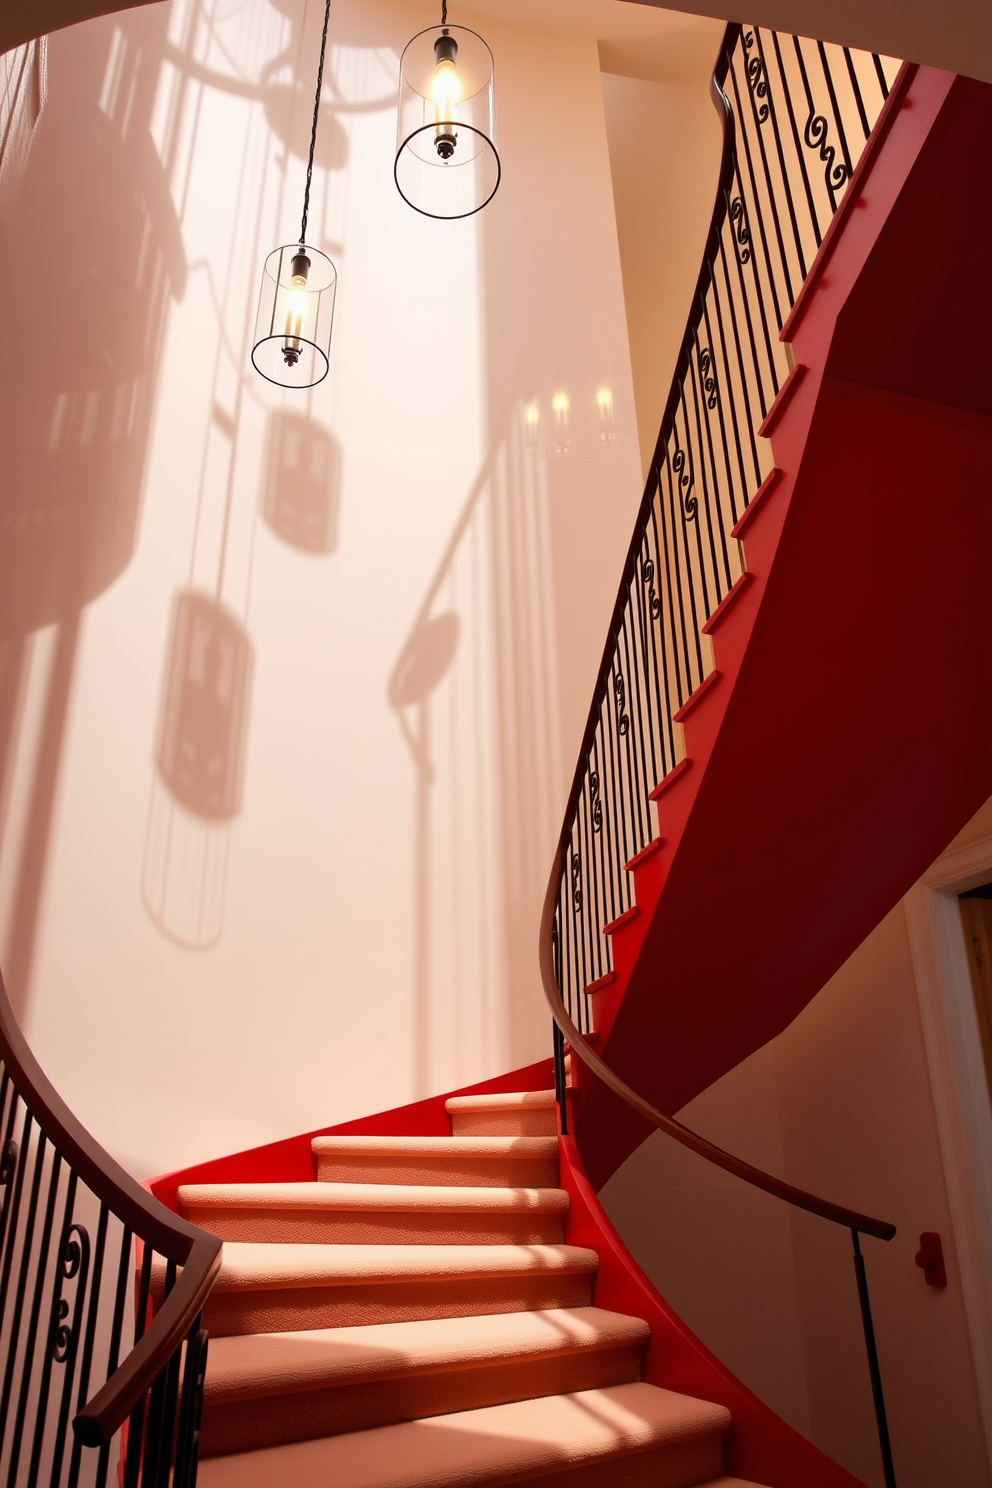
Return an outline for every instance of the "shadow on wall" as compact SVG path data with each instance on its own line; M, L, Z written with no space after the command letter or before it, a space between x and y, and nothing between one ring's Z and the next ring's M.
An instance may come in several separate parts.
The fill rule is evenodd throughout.
M338 544L341 456L339 441L313 417L311 393L304 410L269 407L258 506L250 510L237 474L247 406L259 391L249 361L253 274L241 303L238 242L260 238L266 202L265 189L238 193L228 261L197 262L224 290L213 301L214 325L201 333L214 358L187 583L174 598L162 678L156 748L141 873L141 898L160 933L184 948L202 952L222 938L232 823L242 810L255 652L247 630L258 513L272 533L299 553L316 556L334 553ZM297 3L273 4L291 23L287 44L258 67L226 73L196 60L196 27L187 28L184 43L169 48L179 86L226 98L230 130L245 134L241 173L251 169L250 108L260 103L269 134L281 147L272 161L281 201L291 157L307 158L312 107L297 72L310 40L302 35L305 13ZM337 116L338 102L322 101L315 166L326 174L348 164L348 138ZM198 107L187 153L192 160L204 114ZM334 96L333 67L325 79ZM228 57L222 46L212 60Z
M216 943L222 933L230 822L241 810L254 652L241 622L216 597L190 589L175 595L164 675L155 763L142 874L142 894L150 915L164 935L189 948L204 949Z
M271 414L262 501L262 514L271 531L288 544L304 553L329 554L336 551L338 542L341 458L340 444L328 430L309 417L285 408Z
M25 48L5 58L7 131L0 169L0 317L8 350L0 400L0 440L4 469L0 498L0 869L7 912L4 974L15 1010L22 1019L29 990L54 801L83 610L123 572L133 555L167 299L183 293L187 266L165 172L149 130L168 17L163 7L151 7ZM17 775L24 810L3 813ZM32 731L24 728L28 700L38 719ZM20 55L28 64L12 75Z
M498 1058L525 1062L530 1047L513 1008L529 1003L527 982L511 978L516 953L522 961L527 951L517 908L546 860L560 783L554 629L549 602L547 484L542 465L526 457L519 418L511 423L474 482L390 679L387 697L397 716L415 768L413 911L414 955L414 1038L416 1090L426 1093L456 1069ZM480 1044L470 1048L471 1028Z

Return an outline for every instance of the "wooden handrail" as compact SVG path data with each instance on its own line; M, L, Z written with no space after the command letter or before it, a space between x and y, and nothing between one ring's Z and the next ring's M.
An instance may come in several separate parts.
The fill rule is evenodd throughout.
M660 1112L622 1080L589 1045L564 1007L555 972L553 950L553 927L557 906L558 890L564 865L567 837L563 831L544 903L540 935L540 964L543 988L555 1022L567 1040L571 1049L604 1084L647 1121L708 1161L754 1186L794 1206L850 1229L887 1241L896 1235L896 1226L816 1196L766 1172L725 1151L671 1117Z
M148 1330L108 1380L76 1416L72 1425L78 1441L90 1447L108 1444L192 1327L220 1269L222 1241L169 1211L116 1162L79 1123L41 1069L18 1027L0 974L0 1052L16 1092L47 1139L99 1201L148 1246L183 1268L175 1286L156 1314Z

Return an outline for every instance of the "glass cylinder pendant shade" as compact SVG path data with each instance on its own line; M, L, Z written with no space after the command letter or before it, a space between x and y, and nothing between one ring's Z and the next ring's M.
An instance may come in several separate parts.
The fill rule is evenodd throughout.
M499 184L501 171L495 140L495 106L493 56L484 39L465 27L442 25L418 33L401 54L397 138L394 174L399 192L414 209L434 218L461 218L480 210L493 196Z
M327 375L337 279L335 267L326 255L309 245L293 244L274 249L265 260L253 339L252 362L262 377L281 386L303 389L317 384Z

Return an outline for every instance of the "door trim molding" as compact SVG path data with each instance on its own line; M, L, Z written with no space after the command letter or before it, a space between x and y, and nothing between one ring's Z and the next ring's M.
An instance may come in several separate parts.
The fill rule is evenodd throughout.
M992 1461L992 1115L958 894L992 879L992 836L944 853L905 897L904 902L956 1248L990 1465Z

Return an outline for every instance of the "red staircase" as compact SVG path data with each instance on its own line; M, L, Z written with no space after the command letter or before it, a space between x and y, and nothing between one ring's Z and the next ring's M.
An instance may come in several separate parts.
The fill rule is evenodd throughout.
M920 68L893 97L783 331L796 365L761 429L771 442L775 468L735 529L744 545L747 574L708 623L717 667L684 710L685 762L656 792L661 848L633 870L638 915L614 931L613 1016L603 1019L600 1053L622 1078L661 1111L674 1112L787 1026L992 793L992 695L982 683L992 648L987 555L992 549L992 280L983 264L992 235L992 199L981 189L984 139L992 118L992 88ZM650 1128L601 1084L577 1112L577 1138L592 1181L599 1188Z

